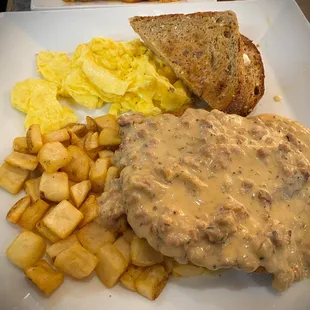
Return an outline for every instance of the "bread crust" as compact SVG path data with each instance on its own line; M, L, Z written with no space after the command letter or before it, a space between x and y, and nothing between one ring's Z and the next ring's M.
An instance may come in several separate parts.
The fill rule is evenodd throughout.
M245 36L241 35L243 47L243 52L249 57L250 63L249 65L244 65L243 74L241 82L241 91L235 99L224 111L224 112L232 114L238 114L242 116L246 116L251 113L263 95L265 90L264 83L265 75L264 71L264 67L261 55L255 44L249 39Z

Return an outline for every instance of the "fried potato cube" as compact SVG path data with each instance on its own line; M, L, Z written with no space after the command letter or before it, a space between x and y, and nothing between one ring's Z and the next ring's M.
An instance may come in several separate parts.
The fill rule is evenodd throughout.
M119 177L119 168L115 167L116 166L112 166L108 169L105 181L104 190L105 191L107 191L109 187L110 183L113 179L115 179Z
M63 172L59 172L51 173L44 172L41 177L39 188L40 192L40 196L42 199L46 199L55 202L59 202L63 200L65 200L69 198L69 187L68 176L67 174Z
M22 169L28 170L32 171L35 170L38 164L38 161L37 156L29 154L26 154L14 151L6 158L5 157L5 161L13 166L18 167Z
M159 265L155 265L145 269L142 273L137 279L135 283L137 292L141 295L151 300L155 300L160 294L165 286L168 280L168 274L163 266Z
M91 150L87 150L85 151L87 155L88 155L91 160L90 165L90 167L95 163L93 162L99 158L99 153L102 149L102 147L99 147Z
M109 159L105 158L98 158L94 164L91 168L89 174L89 178L91 182L92 187L92 191L97 192L102 192L104 189L105 182L107 174L108 169L110 165L111 164Z
M70 197L72 201L76 208L79 208L85 199L91 188L91 183L88 179L87 181L84 181L77 183L74 185L70 187Z
M66 128L62 128L64 129L57 130L43 135L42 140L43 138L43 143L54 142L64 142L70 140L70 136L67 129Z
M62 240L59 240L53 244L48 247L47 246L46 252L51 259L53 261L58 254L62 251L70 247L76 243L80 244L80 243L76 235L77 234L71 234L66 238Z
M14 195L18 193L22 188L23 187L25 182L29 177L30 172L27 170L16 167L13 166L5 162L1 165L0 170L0 187L1 187L10 193Z
M96 193L91 191L90 190L89 195L93 195L97 197L97 198L101 196L101 193Z
M60 240L60 238L54 233L44 224L42 218L36 225L37 232L42 236L47 239L51 242L54 243Z
M146 266L150 266L159 263L163 262L163 255L152 248L145 239L141 239L137 237L134 237L131 242L131 247L130 252L132 264L143 267Z
M11 208L7 214L6 219L10 222L14 224L16 224L22 215L29 206L30 206L31 200L29 196L25 196L16 202Z
M71 145L72 145L76 146L82 149L84 148L85 140L86 140L86 136L84 137L80 137L75 134L76 133L71 132L70 135L70 139Z
M119 131L116 130L112 128L106 127L108 128L103 128L99 135L99 146L118 146L121 142Z
M128 224L126 216L121 216L123 217L119 218L119 226L117 232L117 233L121 233L125 232L128 228Z
M84 124L76 124L71 127L67 128L67 129L70 134L72 133L80 137L82 137L86 135L88 131L86 125Z
M84 143L83 147L81 148L85 148L84 145L85 147L85 143L86 139L90 137L94 132L89 132L89 130L83 138Z
M86 137L84 144L84 148L88 151L95 149L99 147L98 140L98 138L99 136L97 131Z
M74 126L78 124L76 123L70 123L68 124L64 127L68 130L72 128Z
M83 213L84 217L79 224L78 227L81 228L92 221L94 219L99 215L97 200L95 195L90 195L84 202L80 208L80 211Z
M126 239L122 236L123 237L119 237L114 243L114 244L117 248L123 255L129 264L130 260L130 243L126 241Z
M20 152L23 153L29 153L29 151L27 143L26 137L16 137L13 141L13 147L14 151Z
M29 231L22 231L19 235L8 248L6 251L6 254L10 261L17 266L22 269L32 266L35 263L42 257L45 251L46 247L45 243L42 237L33 233Z
M62 145L66 148L70 146L70 142L72 141L68 140L66 141L61 142Z
M120 283L126 288L133 291L136 291L136 287L135 283L144 270L146 268L142 267L138 267L133 265L130 265L126 271L121 277L120 279Z
M64 275L60 272L54 270L46 261L42 259L37 262L33 266L25 268L24 271L25 275L34 283L38 286L37 287L47 295L49 295L53 292L63 283L64 279Z
M116 247L115 245L111 244L107 244L102 246L98 252L97 257L99 258L99 262L95 270L97 275L102 282L109 288L113 287L118 281L120 277L125 271L128 265L128 263L124 257Z
M50 173L55 172L59 169L65 166L71 161L71 157L69 153L65 147L59 142L48 142L43 145L38 154L38 159L45 171Z
M64 199L50 211L43 219L43 223L53 232L59 237L63 239L72 233L77 226L79 222L83 219L83 214L70 203Z
M174 266L175 260L173 258L169 257L164 257L164 260L163 265L165 269L168 273L169 274L173 273L172 272L172 270Z
M78 147L73 145L70 145L67 149L72 158L71 160L67 165L62 168L62 171L67 172L68 176L71 181L79 182L87 180L89 175L90 166L90 162L89 158L85 152L85 151Z
M69 180L69 186L70 188L76 184L78 184L78 182L76 182Z
M135 236L136 238L136 236L132 229L127 229L127 230L123 232L123 236L127 242L131 243L132 240Z
M68 248L76 243L80 244L80 243L75 233L66 238L58 241L47 248L46 252L51 259L54 260L57 255L62 251Z
M99 156L98 154L99 150L100 149L95 149L93 150L84 152L87 154L89 161L89 166L91 169L92 165L96 162L94 161L97 160Z
M77 237L80 242L82 245L84 247L91 252L91 253L96 254L103 245L113 243L115 240L115 236L109 231L101 225L95 222L91 222L85 226L77 232Z
M94 119L88 116L86 116L86 126L88 131L91 132L96 132L98 130L97 125Z
M117 118L114 115L108 114L104 115L103 115L94 119L99 131L105 128L111 128L117 131L119 131L119 126L117 122Z
M205 269L202 267L200 267L192 265L184 264L180 264L174 261L172 269L172 274L176 277L191 277L201 275L204 273Z
M99 137L97 131L95 134L92 132L88 132L85 137L84 144L83 148L91 160L91 167L95 160L99 158L99 152L104 148L101 146L99 146L98 141ZM96 135L97 137L97 143L96 140ZM90 140L94 139L93 140L93 141Z
M40 163L39 163L37 167L36 172L39 174L41 174L45 172L45 170Z
M54 264L57 267L67 274L77 279L81 279L86 277L90 275L95 268L98 262L98 258L80 245L79 243L75 243L69 247L70 248L65 249L58 254L55 259Z
M49 204L42 200L38 200L33 204L28 207L23 213L17 224L27 230L32 230L40 219L41 219L48 209L49 208Z
M40 199L40 187L39 189L41 177L39 177L37 178L30 179L25 182L25 184L24 188L27 195L30 196L32 202L35 202Z
M31 153L37 154L43 145L43 142L40 127L38 124L32 124L27 131L26 136L27 145L30 152Z
M111 158L114 154L114 152L110 150L103 150L98 153L100 158Z

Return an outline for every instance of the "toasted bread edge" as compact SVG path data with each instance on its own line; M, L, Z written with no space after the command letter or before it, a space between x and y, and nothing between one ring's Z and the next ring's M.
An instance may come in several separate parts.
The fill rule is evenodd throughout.
M241 35L243 46L244 51L248 56L251 62L249 66L244 66L244 72L243 81L241 82L242 88L240 93L236 96L234 101L223 111L230 114L237 114L242 116L246 116L251 113L263 95L265 90L264 82L265 78L264 67L261 55L255 44L249 39L245 36Z

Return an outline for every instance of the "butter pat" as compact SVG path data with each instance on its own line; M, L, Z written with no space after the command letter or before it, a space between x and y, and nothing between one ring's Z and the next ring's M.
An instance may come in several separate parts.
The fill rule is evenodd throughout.
M245 53L243 53L243 58L244 64L245 66L249 66L251 63L251 62L247 54Z

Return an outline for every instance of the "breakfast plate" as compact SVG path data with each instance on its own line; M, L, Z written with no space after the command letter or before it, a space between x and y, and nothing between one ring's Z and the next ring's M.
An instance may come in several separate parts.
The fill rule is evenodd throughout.
M1 140L0 159L3 160L11 152L11 143L14 137L24 135L23 121L25 117L10 106L10 92L16 82L37 75L35 68L35 55L42 50L65 51L72 52L78 44L90 41L94 36L110 37L116 40L129 40L138 37L128 25L128 18L137 15L158 15L168 13L187 13L200 11L225 10L231 9L237 13L241 32L252 39L258 44L264 61L266 78L266 93L253 113L274 113L294 119L310 127L310 119L308 111L308 90L310 83L310 27L295 2L290 0L257 0L259 1L208 3L182 3L160 6L156 4L100 9L26 12L22 13L1 13L0 18L0 43L1 49L0 64ZM250 275L235 271L228 271L219 276L205 276L190 278L173 278L158 299L152 302L117 285L112 289L106 289L94 275L80 282L66 278L63 286L48 298L38 291L23 274L9 262L5 254L6 249L17 235L17 229L5 221L6 212L17 199L1 189L0 231L1 235L0 250L0 276L2 280L0 291L1 309L58 309L166 309L209 309L213 310L236 309L259 309L304 310L309 309L310 301L309 293L310 279L295 284L287 291L278 293L271 289L271 278L266 275ZM107 107L95 112L79 108L76 113L82 119L87 115L94 116L107 113ZM281 96L282 100L278 102L272 99L276 96Z
M78 9L93 8L123 6L149 5L155 3L145 1L141 2L131 3L125 3L121 1L107 0L103 0L87 2L65 2L62 0L31 0L31 10L35 10L66 9ZM179 0L179 2L195 3L200 2L216 2L216 0ZM168 3L156 3L162 5ZM177 4L176 2L171 4Z

